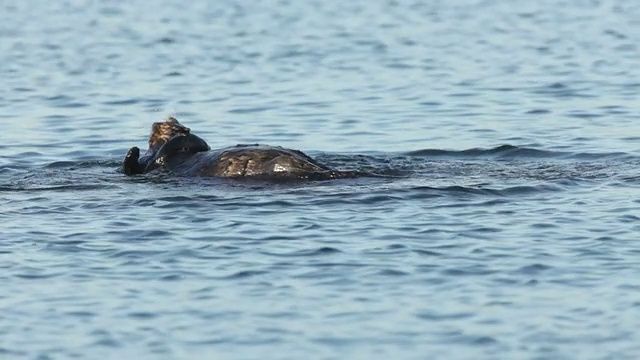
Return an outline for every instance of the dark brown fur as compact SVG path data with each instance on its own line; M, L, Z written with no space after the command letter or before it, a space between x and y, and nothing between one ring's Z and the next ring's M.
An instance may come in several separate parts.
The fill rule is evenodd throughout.
M179 134L188 134L190 131L190 129L180 124L178 120L173 117L169 117L165 122L156 122L152 124L151 132L149 140L149 150L156 151L170 139Z
M140 157L140 151L138 147L132 147L123 160L123 172L128 175L141 174L152 170L158 166L155 162L158 151L171 139L177 136L190 135L190 129L180 124L178 120L170 116L166 121L152 123L151 132L148 143L148 148L144 156Z

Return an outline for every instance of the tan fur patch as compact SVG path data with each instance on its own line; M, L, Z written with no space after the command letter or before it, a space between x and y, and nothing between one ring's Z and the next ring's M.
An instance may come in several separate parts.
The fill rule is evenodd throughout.
M156 122L152 124L150 137L149 140L149 149L159 149L163 145L170 139L179 134L188 134L190 131L190 129L184 126L175 118L170 116L166 121L162 122Z

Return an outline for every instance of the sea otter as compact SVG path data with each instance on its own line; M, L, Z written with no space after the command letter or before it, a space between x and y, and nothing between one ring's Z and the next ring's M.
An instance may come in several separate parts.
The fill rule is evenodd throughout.
M123 172L128 175L147 173L161 167L179 175L190 176L203 176L232 178L299 179L324 180L355 177L365 175L356 171L344 171L334 170L317 162L313 159L300 151L281 147L255 144L249 145L238 145L221 149L211 150L208 144L201 138L191 133L190 129L184 126L175 118L169 117L165 122L155 122L152 126L148 151L140 158L140 148L132 147L123 160Z

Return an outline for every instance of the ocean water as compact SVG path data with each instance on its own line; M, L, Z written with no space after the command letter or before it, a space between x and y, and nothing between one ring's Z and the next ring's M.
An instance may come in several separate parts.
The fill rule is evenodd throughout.
M640 72L640 3L620 0L297 1L42 1L0 2L0 359L640 359ZM130 146L145 147L151 123L173 114L214 148L254 142L299 149L335 168L378 172L387 176L312 182L277 183L181 177L165 173L128 177L120 172L120 163Z

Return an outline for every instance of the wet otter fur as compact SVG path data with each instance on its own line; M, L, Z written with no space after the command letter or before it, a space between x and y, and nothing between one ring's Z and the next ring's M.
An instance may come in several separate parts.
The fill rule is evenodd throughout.
M175 118L170 117L164 122L153 123L149 143L149 147L144 156L140 158L140 150L136 146L130 149L123 162L123 172L128 175L143 174L161 167L183 176L200 176L234 178L286 179L300 179L323 180L364 176L360 172L334 170L317 162L301 151L275 146L253 144L249 145L238 145L212 151L204 140L193 134Z
M206 151L210 149L206 142L198 137L190 134L190 129L180 124L178 120L173 117L169 117L165 122L156 122L152 124L151 131L148 143L148 148L144 156L140 157L140 149L137 147L132 147L128 152L123 162L123 172L128 175L141 174L149 172L163 165L157 162L159 151L172 139L190 139L188 151L194 152L201 151ZM165 153L169 151L168 147ZM175 149L176 152L181 149Z

